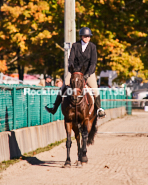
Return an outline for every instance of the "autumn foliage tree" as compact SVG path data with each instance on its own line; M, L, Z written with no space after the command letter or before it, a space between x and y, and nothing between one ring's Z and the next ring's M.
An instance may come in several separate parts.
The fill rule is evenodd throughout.
M148 47L147 43L148 39L148 28L147 24L148 20L148 0L76 0L76 17L77 41L79 38L78 33L81 27L86 26L90 27L93 33L93 37L90 39L97 45L98 59L96 73L99 74L101 70L106 70L108 69L117 71L120 81L124 81L132 76L137 75L145 80L148 76ZM63 51L56 46L57 44L63 47L64 39L64 0L8 0L1 8L0 17L1 15L0 28L0 42L1 46L0 51L0 55L6 62L9 72L17 67L19 71L23 73L24 66L28 67L32 73L37 73L52 74L54 77L56 74L63 75L64 57Z
M63 36L64 4L61 2L57 3L57 1L49 0L50 1L29 0L31 1L16 0L18 1L9 0L7 4L4 4L1 8L1 26L2 30L0 32L0 42L3 47L1 51L1 55L5 56L7 60L7 65L10 70L15 68L17 66L19 70L23 72L24 65L32 68L32 72L43 73L50 73L50 74L58 68L63 68L63 62L58 62L63 59L63 53L60 49L56 48L56 42L61 45L63 42ZM23 76L20 77L23 78Z
M79 8L77 11L77 16L79 19L79 25L83 26L87 26L91 28L93 32L93 40L97 46L98 52L98 61L97 70L98 74L101 70L111 69L112 70L116 70L119 76L118 77L119 79L124 81L128 78L137 74L136 71L138 71L138 75L144 79L146 79L148 72L146 69L148 69L148 61L147 63L148 55L148 47L147 42L148 34L147 20L148 22L148 16L147 12L148 8L148 1L126 0L96 0L92 1L88 0L82 0L77 3Z

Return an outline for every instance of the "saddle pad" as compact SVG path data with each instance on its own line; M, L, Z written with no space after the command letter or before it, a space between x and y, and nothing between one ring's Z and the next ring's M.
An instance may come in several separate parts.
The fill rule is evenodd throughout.
M84 92L88 92L92 99L94 105L94 96L92 94L92 89L87 85L86 84L84 88L86 88L86 91Z

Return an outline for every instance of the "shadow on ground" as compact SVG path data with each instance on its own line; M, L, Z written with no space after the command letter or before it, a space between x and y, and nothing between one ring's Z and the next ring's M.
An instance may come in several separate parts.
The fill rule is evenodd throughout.
M64 165L65 161L42 161L35 157L30 157L22 156L22 159L27 161L29 164L34 165L44 166L55 167L61 167L61 165Z

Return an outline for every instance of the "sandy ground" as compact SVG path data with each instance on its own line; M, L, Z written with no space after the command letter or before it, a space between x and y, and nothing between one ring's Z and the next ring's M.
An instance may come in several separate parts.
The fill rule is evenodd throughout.
M75 163L77 159L77 148L76 143L77 142L73 141L71 151L71 158L72 164L71 168L61 168L64 164L66 157L66 153L65 142L49 151L41 153L33 157L26 160L21 161L11 166L6 170L0 174L0 185L70 185L80 185L78 184L91 185L93 184L98 185L148 185L148 113L139 111L134 111L132 116L127 116L123 118L110 121L99 127L98 132L95 138L95 143L88 147L87 155L89 160L87 164L80 168L77 168Z

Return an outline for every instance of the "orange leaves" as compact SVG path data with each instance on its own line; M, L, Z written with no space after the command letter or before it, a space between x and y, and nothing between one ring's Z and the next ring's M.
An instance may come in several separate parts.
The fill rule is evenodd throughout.
M138 34L139 37L146 37L148 35L146 33L140 32Z
M64 11L64 0L56 0L52 1L52 0L48 1L44 0L29 0L29 2L22 0L16 1L12 0L8 0L8 3L4 2L4 6L1 7L2 18L0 24L1 29L0 32L0 47L3 47L2 52L7 62L12 61L19 53L19 63L23 65L31 65L41 72L40 70L45 68L44 64L47 59L52 62L54 56L54 63L52 67L53 69L55 66L55 60L58 64L58 61L63 60L63 54L61 50L55 49L55 43L65 39L63 39L64 33L63 34ZM0 61L0 71L6 71L6 66L4 61ZM13 68L17 63L13 62L9 65L14 65ZM62 68L62 64L56 66L60 66ZM49 60L50 57L52 60ZM50 68L51 71L51 65Z
M16 26L12 24L9 22L8 22L7 26L6 24L8 31L9 29L9 32L10 34L16 32L20 31L18 30L20 29L16 28Z
M44 39L49 39L53 36L52 35L48 30L43 30L45 31L41 32L36 36L31 38L33 44L40 44L41 47L44 41Z
M107 46L109 47L109 51L113 51L114 45L113 43L108 43Z
M104 0L100 0L100 3L103 4L105 3Z
M45 14L41 13L42 12L38 12L34 14L34 20L39 22L40 23L45 21Z
M84 12L85 10L84 6L81 6L79 2L77 1L76 0L75 8L76 12L80 13L80 14Z
M134 56L134 54L130 54L126 52L121 52L120 55L117 51L117 53L113 53L109 56L111 60L111 62L109 64L113 71L114 70L115 70L119 72L120 73L125 74L126 77L131 77L135 74L134 73L136 70L141 71L144 69L144 66L139 56Z
M20 33L17 33L13 36L12 37L11 43L15 43L19 46L17 47L20 47L21 52L24 52L27 48L25 45L26 35L24 35Z
M0 60L0 72L5 72L7 70L6 61L4 60Z
M47 23L51 23L53 19L53 17L51 16L49 16L45 19L49 22Z
M5 40L6 37L3 31L0 31L0 38L4 40Z
M39 1L37 5L35 5L31 2L29 3L28 8L30 8L30 14L34 16L34 20L40 23L44 22L46 18L45 13L44 15L43 11L48 11L49 9L49 4L45 1Z
M64 5L64 0L58 0L57 4L62 5Z
M28 9L31 11L31 15L32 13L41 12L44 10L49 10L49 4L45 1L38 1L38 3L36 4L32 3L34 2L29 2L27 8Z
M34 22L31 26L34 30L37 30L38 29L38 25Z
M117 71L117 72L120 76L121 73L123 77L129 78L135 74L133 73L137 70L142 73L143 69L144 71L144 66L140 58L140 55L136 52L130 52L130 53L126 51L126 48L130 46L130 44L124 41L125 42L122 42L117 39L113 39L114 35L110 32L105 32L109 35L105 37L102 35L104 34L100 35L100 39L98 39L99 45L101 46L102 50L99 49L98 51L103 58L105 59L106 63L106 67L110 67L110 69ZM101 61L101 58L99 58L99 61Z
M19 47L20 49L21 54L27 52L29 46L28 45L29 41L27 44L26 40L31 40L33 45L34 44L38 44L38 42L41 46L46 38L46 40L52 38L52 33L48 32L46 26L44 29L41 29L43 22L49 26L50 23L52 23L53 16L52 16L48 13L46 16L46 11L49 11L51 5L45 1L33 0L27 4L23 4L23 6L12 6L9 4L3 4L5 5L1 8L4 13L4 15L7 15L7 19L3 20L3 26L4 30L0 31L0 39L7 40L8 48L10 45L10 43L16 47ZM58 34L52 30L53 34L54 35ZM38 29L42 30L41 33ZM13 5L13 2L10 3ZM17 17L17 22L16 20Z
M147 1L145 5L142 2L136 1L134 3L130 3L126 6L128 1L114 0L96 0L92 1L86 0L76 1L76 11L78 14L78 28L81 28L83 26L87 26L91 28L93 35L91 39L97 46L98 56L98 70L107 69L112 69L118 71L120 77L121 73L125 79L130 77L135 74L135 70L139 70L139 75L144 75L144 68L148 68L147 56L148 56L147 28L146 21L147 23L147 13L148 1Z
M20 33L16 33L13 37L12 39L16 42L22 42L26 40L26 35L24 35Z
M15 6L13 7L6 4L4 4L1 9L1 11L6 12L7 16L8 14L11 15L11 20L15 19L16 21L16 17L17 19L22 12L23 11L23 7Z
M131 31L133 32L128 32L127 36L130 38L135 38L138 37L136 38L142 37L146 37L147 35L147 34L142 32L136 31Z
M38 4L38 10L41 11L45 10L49 10L49 4L45 1L39 1Z
M26 5L26 9L30 10L30 14L32 14L36 12L38 10L38 6L35 4L32 3L34 2L30 2L29 2L27 7Z

